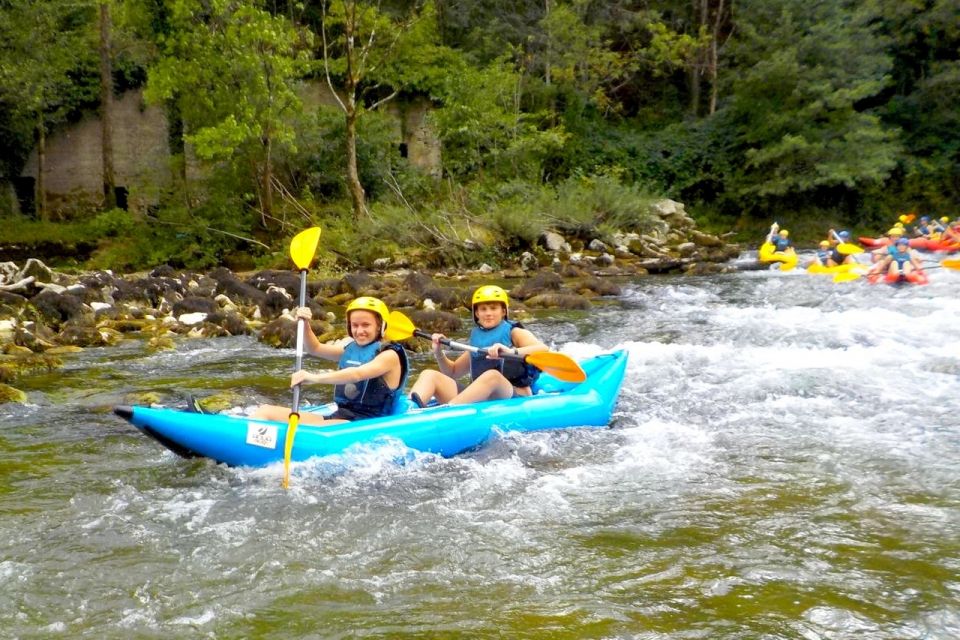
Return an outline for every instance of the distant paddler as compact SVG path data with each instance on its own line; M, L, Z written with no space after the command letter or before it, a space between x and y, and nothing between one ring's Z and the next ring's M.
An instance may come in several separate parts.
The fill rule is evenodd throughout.
M759 253L759 260L766 263L773 262L780 262L779 268L784 271L789 270L795 267L797 263L797 256L789 238L789 231L785 229L780 229L778 223L774 222L771 226L770 231L766 237L765 242L761 245Z
M853 264L856 262L854 255L862 253L863 249L857 245L850 242L851 235L849 231L845 230L838 232L831 228L828 232L827 242L831 249L826 266L836 266L842 264Z
M906 277L915 271L922 272L922 264L918 255L910 247L908 238L901 236L895 243L883 249L886 255L871 268L867 275L878 275L885 272L891 276L898 277Z
M883 245L878 248L871 251L871 262L877 263L883 260L888 253L888 249L894 245L900 238L904 238L905 230L900 226L895 226L887 231L887 238L884 239Z

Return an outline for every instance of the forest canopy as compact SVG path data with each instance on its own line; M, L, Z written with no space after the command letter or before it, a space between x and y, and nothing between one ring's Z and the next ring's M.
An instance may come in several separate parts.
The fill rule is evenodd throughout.
M824 222L874 230L903 210L956 216L960 195L960 0L845 0L817 3L799 0L431 0L415 2L391 0L0 0L0 216L43 225L33 234L94 235L100 245L94 264L130 269L170 260L206 267L240 251L268 263L291 235L308 224L323 223L332 260L362 265L380 254L436 251L440 262L488 259L531 243L546 228L577 228L583 235L603 236L615 222L629 227L630 213L658 196L682 201L703 226L749 233L777 219L818 234ZM157 186L160 194L148 212L125 211L117 201L110 157L111 100L132 89L142 90L149 105L162 108L169 123L172 182ZM28 190L23 178L28 161L42 163L45 142L92 111L103 121L103 196L67 214L46 202L42 169ZM438 146L435 167L414 167L399 144L390 109L415 101L429 105L426 122ZM327 86L335 100L317 106L303 101L308 82ZM460 248L466 237L486 250L471 259ZM629 203L614 217L605 204L612 197ZM137 239L131 248L110 238Z

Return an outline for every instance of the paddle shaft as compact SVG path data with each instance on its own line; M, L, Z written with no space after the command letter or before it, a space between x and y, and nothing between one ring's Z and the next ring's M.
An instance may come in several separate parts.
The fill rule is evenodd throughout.
M305 331L306 320L302 318L298 319L296 345L296 356L294 372L299 371L302 367L304 349ZM300 273L301 277L300 282L299 303L299 307L306 307L307 281L307 269L302 269ZM295 385L293 390L292 413L298 413L299 409L302 383Z
M489 353L488 349L475 347L475 346L455 341L446 338L442 338L438 341L444 345L454 349L476 353ZM520 354L508 353L501 353L499 357L506 359L525 360L526 356ZM414 336L430 340L432 340L432 335L420 329L414 329L413 334Z

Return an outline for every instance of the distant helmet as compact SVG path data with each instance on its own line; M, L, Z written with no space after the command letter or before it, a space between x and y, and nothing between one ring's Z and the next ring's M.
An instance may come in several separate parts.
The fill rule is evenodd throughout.
M838 237L845 241L849 239L850 235L849 231L844 230L838 233Z
M904 231L902 228L898 227L892 227L887 233L887 235L891 235L898 236L903 235Z
M948 223L949 221L949 217L947 216L942 216L939 221L944 224Z
M785 229L781 229L778 234L783 238L787 238L789 235L789 231Z
M505 290L498 286L494 285L485 285L476 289L472 296L471 307L474 313L474 319L476 323L476 306L481 303L496 302L501 303L504 307L505 314L509 312L509 300L508 295Z
M380 336L383 336L387 326L387 321L389 314L388 306L380 300L376 298L368 296L361 296L350 302L346 308L347 332L350 337L353 337L349 321L350 315L352 311L361 310L369 311L379 316L381 321Z
M909 239L905 237L900 237L900 238L896 240L896 245L899 246L909 246Z
M821 242L820 240L820 247L823 248L829 248L830 246L830 242L826 240L822 240Z
M912 218L909 216L905 214L901 214L898 218L898 219L901 223L905 223L910 222Z
M895 223L894 227L901 228L901 230L904 226L903 222L902 221L900 222Z
M929 216L921 216L920 220L922 223L926 223L930 221L930 220Z

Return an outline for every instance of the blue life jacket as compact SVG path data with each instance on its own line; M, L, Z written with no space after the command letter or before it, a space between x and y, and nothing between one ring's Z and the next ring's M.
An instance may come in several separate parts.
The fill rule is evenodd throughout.
M825 266L827 265L827 261L832 257L833 251L830 249L821 249L817 251L817 258L819 262Z
M899 267L902 268L905 263L910 261L911 257L911 254L909 250L905 252L901 252L894 250L891 254L892 259L897 262Z
M474 380L486 371L495 369L501 372L513 386L521 388L531 386L539 375L540 371L534 367L516 359L488 359L485 353L471 353L471 376ZM511 335L513 328L523 328L521 323L504 320L495 327L488 330L478 326L473 328L468 342L473 346L483 349L498 343L512 347L514 346Z
M840 253L839 249L835 247L830 252L831 256L830 256L833 261L838 264L842 264L846 258L845 254Z
M792 243L788 238L784 238L777 236L773 238L772 242L775 246L775 251L783 251L790 247Z
M395 403L406 383L409 367L405 351L401 345L394 343L384 343L376 341L361 347L353 340L346 346L338 364L339 368L356 367L370 362L384 350L392 350L397 353L401 364L401 379L397 389L390 389L382 376L357 383L337 384L334 389L334 398L339 408L344 408L360 417L375 417L393 414Z

